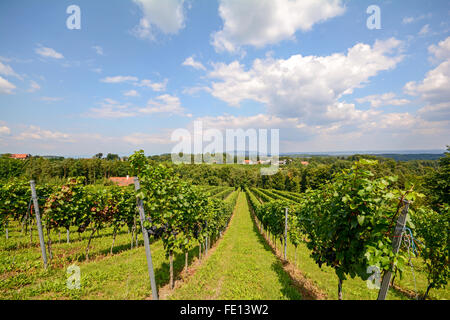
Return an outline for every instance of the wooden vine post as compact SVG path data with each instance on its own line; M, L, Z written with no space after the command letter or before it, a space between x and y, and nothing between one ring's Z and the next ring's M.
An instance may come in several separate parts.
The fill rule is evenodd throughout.
M145 249L147 260L149 276L151 284L152 295L154 300L158 300L158 293L156 283L153 266L149 240L148 233L144 226L144 222L146 219L144 208L143 201L142 199L137 198L138 203L138 207L140 219L144 242ZM134 179L135 189L136 191L140 190L140 184L139 180L136 176Z
M39 237L42 256L44 264L44 268L47 269L47 257L45 243L44 238L44 234L42 229L42 225L40 216L39 207L36 191L35 186L35 182L36 181L32 180L30 182L32 197L35 213L37 226Z
M408 213L410 202L406 200L403 200L404 206L401 213L398 218L393 237L393 251L395 255L398 253L402 240L404 230ZM392 272L390 270L384 273L378 296L378 300L385 300L387 296L388 288L389 290L390 281L392 276Z
M288 208L285 208L285 222L284 239L284 259L286 262L287 258L287 237L288 219Z
M204 241L205 245L205 248L204 253L206 257L208 250L208 236L205 237L205 243ZM206 221L206 228L208 227L208 223Z

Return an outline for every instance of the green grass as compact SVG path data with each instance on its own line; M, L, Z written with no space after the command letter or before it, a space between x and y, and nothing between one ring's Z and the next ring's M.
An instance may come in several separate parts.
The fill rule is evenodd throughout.
M310 252L304 244L300 244L297 249L297 266L304 276L311 281L323 292L327 295L328 299L334 300L338 300L338 279L334 271L331 267L323 266L320 268L309 255ZM378 294L378 290L369 290L367 287L366 282L357 278L353 279L349 278L343 282L343 296L344 300L375 300ZM287 254L288 261L295 262L294 246L288 243ZM395 292L394 293L390 292L389 298L398 300L399 299L406 299L408 298ZM277 249L283 248L278 240L277 245Z
M0 241L0 272L23 272L28 270L42 267L41 250L39 244L38 233L35 227L33 229L33 238L31 244L29 235L22 234L19 224L13 224L9 230L10 239L6 240L3 235ZM90 229L79 236L76 232L76 228L71 228L70 239L70 243L66 243L66 231L61 231L61 244L59 241L59 235L57 231L51 232L53 261L49 264L54 268L62 267L68 263L85 261L85 253L90 233ZM89 253L90 258L94 259L108 255L110 251L112 243L112 228L107 228L99 231L99 235L95 234L92 240ZM113 253L118 253L130 249L131 236L124 227L118 232L115 243ZM45 240L47 244L48 238L45 231ZM138 237L143 238L138 233Z
M50 267L46 272L41 268L35 268L22 272L12 274L0 284L0 299L143 299L151 296L150 284L148 275L146 258L142 242L140 247L124 251L119 254L111 255L92 261L76 262L81 272L81 290L69 290L66 286L67 277L66 268L71 264L67 263L63 268ZM169 266L161 241L151 244L153 263L157 284L159 288L169 283ZM177 254L174 260L175 275L179 274L184 266L184 254ZM190 253L190 263L195 258L194 253L198 252L198 248L194 248Z
M73 230L70 244L65 243L65 233L62 234L62 243L58 243L58 233L52 233L54 259L49 265L49 269L44 271L36 229L33 233L33 244L30 246L28 237L21 233L20 226L16 224L10 227L10 239L0 239L0 299L144 299L151 296L151 291L146 258L142 240L137 248L130 249L131 236L124 229L117 236L113 255L109 254L112 241L112 230L108 228L103 230L92 240L89 261L84 260L84 253L87 243L87 235L82 235L81 241ZM165 286L169 281L169 262L165 255L161 240L151 243L152 259L158 288ZM66 284L67 279L66 268L73 264L79 265L81 273L81 289L68 290ZM179 276L184 267L185 259L184 253L179 253L174 256L174 269L175 277ZM198 256L198 246L189 252L189 264ZM140 232L139 239L143 238Z
M337 299L337 287L338 281L334 271L331 267L323 266L320 268L310 256L310 252L305 244L300 244L297 249L297 266L306 277L315 283L317 287L327 294L329 299ZM367 283L359 278L349 279L343 282L343 291L345 300L375 300L378 294L378 290L371 290L367 288ZM413 262L415 273L417 289L422 295L427 287L426 273L423 269L423 264L420 259L413 258ZM414 291L414 278L408 265L404 271L402 280L397 274L395 283L401 287L409 290ZM429 299L450 299L450 290L448 288L436 290L434 289L430 291ZM387 299L394 300L400 299L404 300L409 298L403 294L390 288ZM288 242L287 251L287 257L289 261L295 262L295 248L292 244ZM278 240L277 245L278 249L282 248L282 244Z
M131 236L124 230L117 236L113 255L109 254L112 241L112 230L108 229L103 230L92 240L89 261L85 261L84 254L87 243L87 235L83 235L81 242L73 231L70 245L65 242L65 233L62 234L62 244L57 243L58 236L53 233L53 254L54 258L47 271L44 270L36 230L33 235L33 243L30 247L28 238L21 234L18 225L10 227L10 237L7 241L4 237L0 242L0 299L143 299L151 295L145 252L143 247L142 234L139 234L139 247L130 249ZM160 241L151 244L153 260L158 288L169 282L169 264ZM73 264L79 265L81 272L81 290L70 290L66 288L67 275L66 268ZM177 254L174 260L175 275L179 274L184 266L184 254ZM191 263L198 251L198 247L191 251L189 257Z
M407 289L414 292L416 287L420 295L424 294L428 285L427 278L427 272L423 260L419 258L412 258L413 271L409 265L406 266L401 279L398 275L395 279L395 283L401 287ZM450 288L447 286L446 288L438 289L430 289L429 295L427 299L444 300L450 300Z
M65 231L61 235L62 243L58 243L58 232L52 234L54 260L47 271L43 270L40 249L38 244L37 231L33 231L33 244L29 245L29 237L22 234L18 224L12 224L9 229L10 238L6 240L3 234L0 240L0 299L144 299L151 296L145 252L141 240L138 248L130 249L131 235L124 229L118 234L113 255L109 254L112 238L112 230L108 228L100 231L100 235L94 237L91 246L90 261L84 261L84 253L87 243L88 232L82 235L81 242L75 229L71 229L71 244L65 244ZM229 228L215 250L200 266L196 273L184 284L170 295L169 299L301 299L300 295L283 269L282 265L273 254L251 219L245 193L240 193L235 214ZM331 299L337 299L337 278L332 268L325 266L321 268L309 257L309 251L303 243L297 250L298 269ZM157 283L159 288L169 283L169 266L161 241L151 243L152 254ZM376 299L378 291L368 289L365 282L357 278L343 281L344 299ZM77 264L81 269L81 290L69 290L66 286L66 268L72 264ZM426 289L426 272L421 259L413 259L417 287L420 293ZM414 290L414 282L411 270L407 266L402 280L397 276L396 283L403 288ZM450 289L430 290L431 299L450 299ZM175 276L179 275L184 267L184 254L177 254L174 260ZM390 289L387 299L408 299L405 295ZM288 259L294 262L294 246L288 243ZM190 262L198 258L198 246L189 253ZM281 248L279 241L276 247ZM140 232L139 239L143 239Z
M306 277L315 283L317 287L327 294L329 299L337 299L337 285L338 281L334 271L331 267L323 266L320 268L310 256L310 251L305 244L300 244L297 250L297 257L298 267ZM394 283L404 289L414 292L416 287L419 295L423 295L427 287L427 271L425 270L422 258L412 258L412 262L414 267L414 275L411 269L409 265L405 268L402 278L397 275ZM373 300L377 298L378 290L371 290L367 288L366 282L358 278L352 279L350 278L343 283L344 299L362 299ZM431 289L428 299L439 299L450 300L450 290L448 287L443 289ZM390 288L388 295L388 299L409 299L405 295ZM288 261L295 262L295 247L290 243L288 243ZM282 243L277 241L277 248L282 248ZM414 277L415 276L416 283L414 286Z
M284 271L281 263L273 254L268 246L258 232L251 218L245 193L241 192L239 196L234 217L229 228L215 250L191 278L171 295L168 299L186 299L201 300L216 299L235 300L240 299L244 300L273 299L301 299L301 295L293 286L289 277Z

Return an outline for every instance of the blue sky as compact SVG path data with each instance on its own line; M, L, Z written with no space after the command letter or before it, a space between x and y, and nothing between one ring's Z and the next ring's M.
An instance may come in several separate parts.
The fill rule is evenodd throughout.
M423 1L251 0L180 0L42 1L8 0L0 2L0 152L65 155L92 155L98 152L128 154L142 148L149 154L169 153L172 149L171 132L180 128L191 130L195 121L202 121L204 127L218 129L280 129L280 152L316 152L358 150L444 149L450 142L450 1ZM71 30L66 27L66 8L71 5L79 6L81 13L81 30ZM366 22L370 15L366 11L370 5L378 5L381 13L381 29L368 29Z

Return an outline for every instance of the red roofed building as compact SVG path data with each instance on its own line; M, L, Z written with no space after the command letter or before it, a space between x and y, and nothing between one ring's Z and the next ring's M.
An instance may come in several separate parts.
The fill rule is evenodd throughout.
M10 158L14 159L18 159L23 160L30 158L32 156L29 154L12 154L11 153Z
M134 178L132 177L126 176L128 177L111 177L108 179L117 185L120 186L128 186L134 184Z
M310 163L306 161L302 161L301 164L305 166L308 166L309 164Z

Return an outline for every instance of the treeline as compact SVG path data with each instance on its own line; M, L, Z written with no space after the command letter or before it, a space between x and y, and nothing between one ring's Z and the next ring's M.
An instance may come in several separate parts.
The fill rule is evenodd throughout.
M225 165L215 164L189 165L185 164L177 165L171 163L170 156L149 156L150 161L156 163L163 163L172 168L184 179L189 181L193 184L204 185L242 187L256 187L296 192L303 192L308 189L316 189L323 184L329 182L334 174L351 167L352 163L362 158L379 160L377 165L371 169L377 177L392 175L398 176L398 187L404 187L406 181L412 182L419 187L425 178L434 172L439 168L439 160L419 160L403 162L367 155L357 155L346 157L286 158L287 164L281 166L277 174L270 176L262 176L260 170L262 166L258 165ZM35 157L24 160L17 160L4 157L0 159L0 180L7 180L16 177L35 180L43 183L63 181L69 177L85 177L86 184L106 184L108 178L131 175L129 161L113 160L97 157L90 159L48 159Z
M316 189L332 180L333 175L351 167L354 162L362 159L379 160L377 164L370 169L376 177L391 175L398 176L397 187L404 187L407 182L411 182L418 186L422 185L426 177L435 172L439 167L439 161L431 160L423 160L400 162L390 159L382 159L372 156L352 156L347 158L325 157L316 157L309 159L294 159L286 165L280 166L280 170L275 175L265 176L261 175L260 166L246 165L183 165L175 166L175 170L185 179L190 180L193 184L210 185L224 185L243 188L250 187L255 187L295 192L303 192L309 189Z
M69 177L85 177L87 184L103 183L110 177L122 177L128 175L130 171L130 165L128 161L111 160L95 158L91 159L74 159L70 158L64 159L47 159L39 157L34 157L24 160L19 160L2 157L0 160L0 180L7 180L13 178L19 178L34 179L38 182L46 183L51 182L64 181Z

